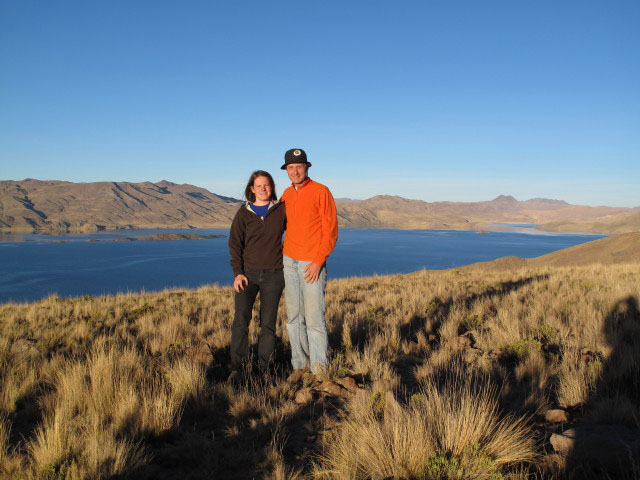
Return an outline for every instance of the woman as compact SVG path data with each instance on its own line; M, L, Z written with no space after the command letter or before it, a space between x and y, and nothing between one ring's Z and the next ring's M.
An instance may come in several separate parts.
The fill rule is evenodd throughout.
M229 378L234 383L241 378L241 371L249 356L248 328L256 295L260 292L260 332L258 344L258 365L261 371L267 370L271 362L275 348L277 308L284 288L282 245L282 238L285 228L286 221L284 204L278 202L273 177L266 171L259 170L252 173L245 189L246 201L238 210L233 220L228 241L231 258L230 263L234 273L235 313L232 327L231 350L231 374Z

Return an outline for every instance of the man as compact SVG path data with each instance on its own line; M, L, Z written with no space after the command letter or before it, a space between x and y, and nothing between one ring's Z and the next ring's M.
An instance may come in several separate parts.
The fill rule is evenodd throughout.
M286 170L292 185L286 189L282 196L286 211L287 225L283 249L283 259L285 283L285 297L288 317L287 330L291 346L293 371L289 378L291 382L299 381L308 366L314 375L328 364L328 340L325 319L324 293L327 279L326 260L336 244L338 233L336 208L334 200L328 188L308 178L308 168L312 166L307 160L306 153L301 149L290 149L285 154L285 162L281 169Z

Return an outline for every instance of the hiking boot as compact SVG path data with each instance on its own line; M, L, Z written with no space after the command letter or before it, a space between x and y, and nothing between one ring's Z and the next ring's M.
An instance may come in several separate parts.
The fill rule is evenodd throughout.
M294 369L290 375L288 376L287 381L289 383L297 383L301 382L306 371L306 369Z

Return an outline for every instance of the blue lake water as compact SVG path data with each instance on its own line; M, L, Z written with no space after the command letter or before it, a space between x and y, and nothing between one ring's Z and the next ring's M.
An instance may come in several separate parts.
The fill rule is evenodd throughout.
M155 291L170 287L196 287L207 284L231 285L232 281L226 238L198 240L116 242L108 240L119 237L135 237L164 232L186 232L182 230L127 230L81 235L40 235L0 236L0 302L20 302L37 300L54 293L62 297L108 294L131 291ZM410 272L422 269L446 269L480 261L486 261L505 256L534 257L603 237L603 235L539 234L492 232L481 234L471 231L429 230L341 229L337 246L327 262L329 278ZM201 234L228 234L228 229L200 229L187 232ZM64 243L52 243L51 240L64 240Z

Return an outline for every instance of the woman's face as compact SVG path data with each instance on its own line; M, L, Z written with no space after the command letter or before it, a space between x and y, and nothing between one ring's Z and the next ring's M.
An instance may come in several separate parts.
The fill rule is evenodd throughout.
M270 201L272 192L272 187L270 183L268 178L264 176L259 176L255 178L251 191L256 195L256 201L264 203Z

